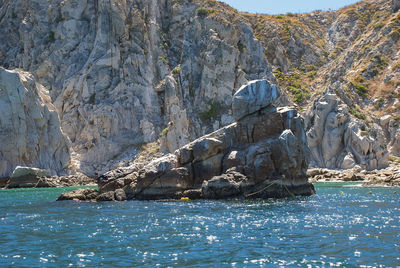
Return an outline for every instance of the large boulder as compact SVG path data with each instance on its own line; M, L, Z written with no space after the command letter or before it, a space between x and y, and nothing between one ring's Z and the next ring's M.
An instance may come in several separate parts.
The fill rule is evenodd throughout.
M233 98L232 103L232 110L234 119L237 121L245 116L255 112L261 109L269 106L275 102L280 97L280 93L277 87L265 80L255 80L257 81L252 81L247 84L242 86L236 93Z
M48 169L56 173L62 171L68 164L70 160L69 141L63 134L61 130L58 115L55 108L51 103L46 89L36 82L30 74L15 70L13 71L6 70L0 67L0 173L0 177L8 177L17 165L26 166L34 166L39 168Z
M352 117L350 115L348 106L339 100L336 95L332 94L326 93L313 102L306 114L305 121L308 144L311 151L311 167L336 168L348 169L358 165L365 169L369 170L387 167L389 156L385 136L381 127L376 124L367 125L367 123Z
M257 96L268 100L249 98L241 98L240 107L249 107L244 109L248 114L240 113L240 120L192 142L179 149L174 153L154 160L138 171L131 169L131 173L119 172L112 172L99 177L99 195L97 201L114 200L118 189L122 189L127 199L177 199L183 197L215 199L222 198L254 198L285 197L297 195L310 195L314 193L313 185L308 183L306 175L310 155L304 130L303 120L294 108L286 107L277 108L272 105L273 99L280 95L275 86L266 81L255 81L239 91L233 98L238 100L240 96ZM259 110L254 111L250 104L255 101ZM119 192L117 196L124 200L124 196Z
M25 167L17 166L11 176L7 188L28 188L35 187L39 182L40 178L42 178L46 176L47 171L41 169L29 167Z

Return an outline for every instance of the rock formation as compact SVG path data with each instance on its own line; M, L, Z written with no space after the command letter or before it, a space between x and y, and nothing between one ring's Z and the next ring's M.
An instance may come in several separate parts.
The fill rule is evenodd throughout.
M362 182L362 186L373 187L384 187L391 186L400 187L400 167L399 162L395 163L396 164L391 164L388 168L379 170L372 170L370 171L364 170L359 166L355 166L354 168L346 170L339 170L323 169L319 168L309 169L307 172L307 177L309 177L310 182L351 182Z
M70 162L69 141L63 134L61 130L58 115L55 108L51 103L48 91L35 81L32 76L21 71L10 71L0 68L0 149L0 177L5 177L10 175L17 165L37 167L50 170L55 174L64 170Z
M386 167L388 164L389 156L386 145L386 141L384 133L382 129L379 125L375 124L368 126L360 120L352 118L349 114L349 108L334 95L327 93L314 101L307 112L305 120L308 144L311 151L311 167L320 167L350 169L357 165L369 170Z
M217 6L206 14L198 14L197 9L203 5L202 1L129 0L119 1L100 0L64 1L59 0L13 1L5 0L0 7L0 36L7 36L0 44L0 65L9 69L20 68L30 72L47 89L60 117L62 129L71 141L71 157L74 168L92 176L108 171L122 160L131 159L139 150L143 143L154 142L166 128L164 148L171 152L192 140L232 123L231 100L234 91L250 80L266 78L274 80L271 68L264 56L264 45L254 37L251 27L241 18L233 18Z
M234 96L232 102L233 116L237 121L208 135L202 137L180 148L173 154L169 154L153 161L140 170L123 173L113 172L104 175L99 178L99 193L96 201L106 201L132 199L159 199L189 197L193 199L200 198L216 199L223 198L263 198L313 194L313 186L307 182L306 173L309 161L309 153L302 119L295 109L287 107L275 108L273 104L278 98L280 94L275 86L264 80L253 81L239 89Z

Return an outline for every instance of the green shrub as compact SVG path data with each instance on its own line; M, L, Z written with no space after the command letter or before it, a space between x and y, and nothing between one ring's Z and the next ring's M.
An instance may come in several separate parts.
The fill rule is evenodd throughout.
M221 103L217 101L218 102L209 102L209 107L210 107L207 111L201 112L199 115L201 120L202 119L204 121L209 120L213 118L216 118L220 113L222 108L222 104Z
M52 31L50 31L49 36L49 40L51 43L55 42L55 33Z
M169 129L167 126L166 128L162 130L159 136L160 137L167 135L167 134L169 130Z
M376 29L379 29L384 27L385 25L385 23L381 22L376 23L373 27Z
M366 115L362 114L362 112L355 108L351 108L349 111L349 113L356 117L357 118L362 120L366 120Z
M90 97L88 101L88 104L94 105L95 103L96 94L94 92Z
M245 45L244 45L239 41L237 45L238 48L240 52L242 52L246 49Z
M168 64L169 63L167 59L165 57L161 56L159 56L159 58L164 64Z
M206 17L210 14L215 12L214 10L202 7L200 7L196 9L196 14L201 17Z
M177 75L180 74L181 70L181 68L182 67L179 66L175 67L172 71L172 73Z

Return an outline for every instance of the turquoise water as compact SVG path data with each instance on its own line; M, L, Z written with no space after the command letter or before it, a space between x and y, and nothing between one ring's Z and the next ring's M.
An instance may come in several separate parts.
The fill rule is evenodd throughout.
M58 195L71 189L40 189L0 190L0 267L58 267L137 266L208 267L223 266L244 267L308 266L317 267L385 266L394 267L400 265L400 188L370 188L346 187L336 184L316 184L317 195L310 197L299 197L282 200L252 201L140 202L91 203L54 202Z

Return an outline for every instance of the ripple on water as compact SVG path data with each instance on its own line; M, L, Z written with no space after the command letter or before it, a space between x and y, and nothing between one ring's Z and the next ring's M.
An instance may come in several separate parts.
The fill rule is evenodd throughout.
M0 191L0 218L1 226L0 247L0 266L28 266L37 267L52 264L59 266L144 266L209 266L217 263L232 266L262 266L266 265L297 266L362 266L397 266L400 262L400 210L399 195L393 195L393 189L373 189L373 197L366 188L337 187L317 186L318 195L310 197L299 197L281 200L249 201L152 202L92 203L54 202L57 196L66 189L23 190L15 191Z

